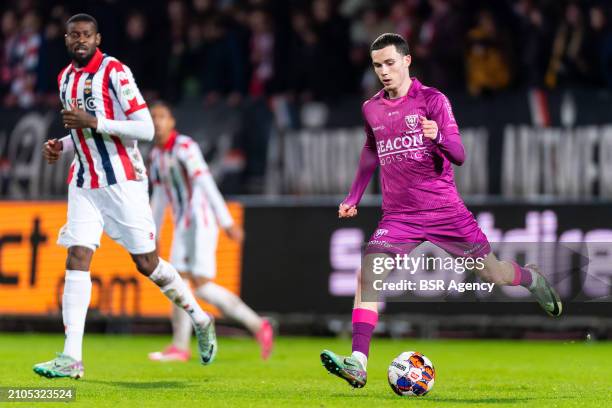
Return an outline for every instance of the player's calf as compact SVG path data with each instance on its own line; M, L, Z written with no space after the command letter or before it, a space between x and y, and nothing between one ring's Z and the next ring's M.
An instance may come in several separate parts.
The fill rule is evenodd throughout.
M68 248L68 252L66 262L66 269L70 270L89 271L94 251L90 248L83 246L72 246Z
M489 253L484 259L484 268L475 270L481 279L487 282L502 286L507 285L511 285L515 278L516 271L513 263L498 260L493 253Z
M130 254L135 264L138 271L142 274L146 276L150 276L154 272L158 266L159 262L159 258L156 251L142 254Z

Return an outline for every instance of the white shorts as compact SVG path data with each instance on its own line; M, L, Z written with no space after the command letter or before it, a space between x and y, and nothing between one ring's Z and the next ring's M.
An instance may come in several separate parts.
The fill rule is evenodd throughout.
M172 265L180 272L189 272L195 276L213 279L216 275L216 253L219 229L215 223L207 225L199 217L195 217L190 223L189 227L182 226L175 226L170 258Z
M100 239L103 232L126 249L130 254L140 254L153 252L156 248L156 229L149 203L148 190L148 181L127 181L105 187L94 189L83 189L70 184L68 195L68 208L67 223L61 228L57 243L67 248L74 246L83 246L94 250L100 246Z

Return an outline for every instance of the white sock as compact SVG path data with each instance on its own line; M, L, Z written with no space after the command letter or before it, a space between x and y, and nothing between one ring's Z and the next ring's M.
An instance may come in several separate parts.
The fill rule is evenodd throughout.
M365 371L367 368L368 357L364 354L361 352L357 351L353 351L352 353L352 357L353 357L356 359L363 365Z
M191 320L188 314L182 309L175 305L172 306L172 317L173 337L172 344L176 347L182 350L190 350L190 341L192 330ZM184 279L183 280L185 284L189 289L189 281Z
M233 319L244 325L251 333L256 334L259 330L262 324L262 319L237 296L225 288L213 282L209 282L197 288L195 292L197 296L218 308L225 316Z
M82 360L82 345L86 316L91 297L92 284L89 271L66 270L63 296L62 301L62 309L63 321L65 328L65 343L63 353L72 357L78 361Z
M194 324L207 325L211 320L208 314L203 311L197 302L192 293L176 270L171 264L160 258L158 266L149 277L162 291L166 297L170 299L173 303L187 312Z

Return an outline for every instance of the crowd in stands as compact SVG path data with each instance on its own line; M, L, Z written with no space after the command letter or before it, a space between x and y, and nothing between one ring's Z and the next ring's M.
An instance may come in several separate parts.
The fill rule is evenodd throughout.
M296 101L331 101L340 95L370 96L379 86L370 68L368 46L382 32L398 32L408 40L413 58L412 73L426 83L444 90L465 90L474 95L489 95L509 89L536 88L552 89L565 86L612 88L612 29L610 1L513 0L154 0L5 0L0 7L0 104L6 107L54 106L58 104L56 75L69 62L64 44L65 20L74 13L87 12L97 18L102 36L101 50L118 58L131 68L146 98L162 98L175 102L194 99L209 103L220 101L236 105L245 97L263 97L282 94Z

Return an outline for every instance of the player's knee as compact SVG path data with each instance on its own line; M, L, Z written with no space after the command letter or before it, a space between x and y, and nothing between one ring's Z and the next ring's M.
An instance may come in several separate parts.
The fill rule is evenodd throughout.
M159 259L156 252L152 252L145 254L133 254L131 255L134 262L138 271L145 276L149 276L156 269L159 262Z
M89 271L90 265L93 254L93 250L89 248L81 246L73 246L68 249L68 254L66 262L66 269L73 270Z
M211 280L211 279L204 277L198 276L194 276L193 279L194 283L196 287L203 287L212 281Z
M180 271L178 271L180 277L185 281L190 281L192 279L192 275L188 272Z

